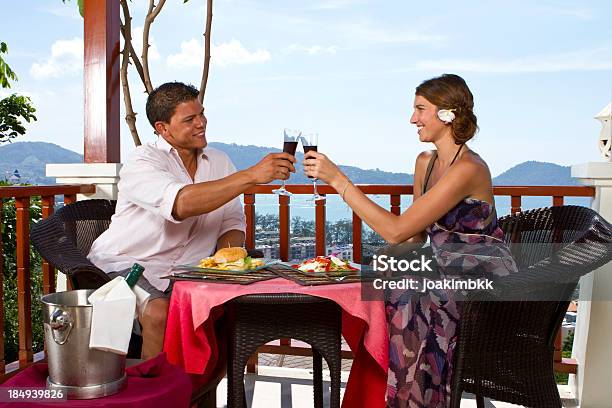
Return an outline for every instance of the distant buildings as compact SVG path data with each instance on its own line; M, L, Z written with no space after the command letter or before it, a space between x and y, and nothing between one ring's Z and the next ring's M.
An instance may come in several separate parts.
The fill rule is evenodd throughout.
M291 239L289 261L300 261L314 257L316 252L315 237L296 237ZM263 252L264 258L273 259L280 259L278 231L263 231L258 234L255 247ZM343 245L334 245L326 247L326 255L333 255L339 258L352 260L353 256L353 248L352 244L347 244Z
M22 182L21 180L21 176L18 170L16 168L12 174L8 171L5 174L5 181L6 181L13 184L18 184Z

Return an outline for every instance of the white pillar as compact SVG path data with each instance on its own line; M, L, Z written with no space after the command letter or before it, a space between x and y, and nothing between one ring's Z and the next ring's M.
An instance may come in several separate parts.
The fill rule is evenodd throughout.
M93 194L78 194L77 200L100 198L111 200L117 200L117 184L119 180L119 172L122 166L122 163L68 163L64 164L46 164L46 177L56 177L56 184L96 184L96 192Z
M117 184L119 180L119 173L122 163L67 163L63 164L46 164L46 177L56 177L56 184L92 184L96 185L96 190L94 194L77 194L77 200L91 199L98 198L112 200L117 200ZM66 290L66 276L58 270L56 286L58 292Z
M612 390L610 379L610 364L612 360L612 348L609 343L612 338L612 262L583 277L580 281L580 299L586 299L579 302L572 356L578 360L578 375L570 375L569 384L578 400L581 407L586 408L610 407L612 399ZM591 207L607 220L612 223L612 162L594 162L572 166L571 175L576 178L583 184L595 187L596 195L592 202Z

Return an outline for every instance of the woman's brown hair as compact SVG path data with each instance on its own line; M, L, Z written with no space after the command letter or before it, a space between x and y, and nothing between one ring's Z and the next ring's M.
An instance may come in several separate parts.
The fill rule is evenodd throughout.
M440 109L451 109L455 115L455 118L450 125L454 139L456 144L463 144L472 138L478 130L477 119L473 111L474 103L472 94L463 78L457 75L451 74L445 74L425 81L416 88L415 94L423 97Z

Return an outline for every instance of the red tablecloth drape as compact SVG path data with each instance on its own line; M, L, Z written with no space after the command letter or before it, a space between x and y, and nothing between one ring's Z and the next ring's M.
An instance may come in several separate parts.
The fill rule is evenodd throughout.
M162 353L156 357L148 360L140 364L127 368L128 383L125 389L116 394L102 398L82 400L64 400L49 402L37 402L33 400L28 402L0 402L0 407L13 408L17 407L40 408L46 407L95 408L164 408L171 407L176 408L189 407L192 389L192 382L188 375L180 368L167 362L166 354ZM14 376L1 385L0 388L33 387L46 387L46 381L48 374L48 368L46 363L37 363L27 368Z
M362 407L372 408L384 407L388 362L388 335L383 301L362 301L360 283L312 286L305 286L280 278L247 285L237 285L183 281L176 282L173 289L168 317L164 348L170 362L182 366L187 373L200 374L209 374L217 365L218 343L214 328L215 321L223 314L222 305L233 298L244 295L258 293L296 293L307 294L329 299L337 303L342 309L342 333L355 356L343 400L343 408Z

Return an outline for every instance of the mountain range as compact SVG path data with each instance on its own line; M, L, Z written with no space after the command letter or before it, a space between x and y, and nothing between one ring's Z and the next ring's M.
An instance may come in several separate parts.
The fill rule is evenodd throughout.
M9 179L17 169L23 182L42 185L54 184L55 180L45 177L45 163L80 163L84 160L82 155L55 144L43 142L15 142L0 145L0 179ZM562 166L551 163L532 161L526 161L509 169L493 179L494 185L578 185L577 181L571 178L569 166ZM341 168L353 182L363 184L413 184L413 174L388 172L377 169L363 169L358 167L340 165ZM279 152L279 149L249 145L228 144L216 142L211 142L210 146L223 151L230 157L237 169L245 169L255 164L268 153ZM298 166L296 173L291 176L290 183L301 184L310 182ZM298 164L303 160L303 153L297 153L296 157Z

